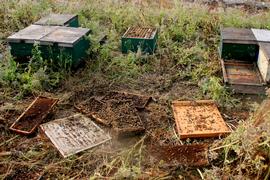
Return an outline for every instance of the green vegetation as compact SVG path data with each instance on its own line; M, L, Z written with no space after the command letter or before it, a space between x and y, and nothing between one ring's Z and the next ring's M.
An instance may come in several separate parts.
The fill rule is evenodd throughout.
M87 86L90 95L94 88L109 89L125 89L133 91L145 92L153 96L160 96L160 102L165 102L167 117L160 118L160 122L166 121L169 127L161 127L165 129L174 129L171 121L172 117L169 101L173 99L212 99L225 109L237 114L242 107L237 106L242 97L235 97L222 83L218 52L219 38L219 30L222 26L270 28L270 12L261 12L251 14L241 9L228 9L224 11L210 12L207 7L193 4L191 8L186 6L183 2L176 2L172 8L163 8L153 1L148 5L140 5L134 6L131 2L92 0L66 1L44 0L37 1L21 0L1 1L0 12L0 53L4 55L0 63L0 140L4 141L0 146L0 150L20 152L12 157L0 157L0 179L16 177L16 172L20 174L22 170L25 175L32 174L51 179L78 179L89 177L96 179L109 176L115 179L127 178L136 179L150 169L143 165L143 140L129 148L123 147L120 152L115 149L111 152L90 150L66 159L61 158L53 147L38 137L33 138L17 137L8 130L8 126L13 122L18 112L22 112L22 106L11 108L4 103L18 104L29 103L25 99L33 95L47 93L58 97L62 100L56 117L64 116L67 111L75 111L69 107L82 95ZM17 63L11 56L5 40L9 35L29 25L50 12L61 13L78 13L81 26L92 30L91 38L91 46L88 52L89 56L84 67L72 72L70 65L70 58L61 53L57 59L43 59L38 45L33 48L33 55L27 64ZM269 133L267 121L255 130L249 121L239 127L236 132L231 134L221 145L227 147L220 149L220 159L215 168L210 167L203 169L203 175L212 178L219 178L225 174L231 174L232 178L238 178L269 177ZM121 36L129 26L153 26L158 28L158 48L154 55L145 55L140 52L123 55L120 50L120 42ZM175 173L175 169L167 169L166 173L154 169L159 165L152 165L151 170L153 177L180 177L181 173ZM106 44L100 45L99 41L106 34L108 38ZM161 140L166 142L176 136L174 132L168 132L173 135ZM262 150L263 156L256 154L258 148ZM8 120L6 124L2 123L1 117ZM246 104L250 104L253 100L248 99ZM196 169L194 175L200 177ZM252 109L249 105L245 109ZM164 176L155 173L165 174ZM219 174L222 170L224 174Z

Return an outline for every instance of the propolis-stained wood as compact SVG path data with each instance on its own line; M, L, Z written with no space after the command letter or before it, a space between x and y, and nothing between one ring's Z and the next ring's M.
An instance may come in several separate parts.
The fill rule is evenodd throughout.
M208 100L201 100L199 101L173 101L172 106L173 110L178 133L179 133L181 139L190 138L196 138L217 137L231 132L230 131L223 119L214 101Z

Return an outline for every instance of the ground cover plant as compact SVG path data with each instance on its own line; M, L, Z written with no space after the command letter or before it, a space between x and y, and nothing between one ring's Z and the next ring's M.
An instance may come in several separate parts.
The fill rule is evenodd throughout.
M241 8L224 8L209 9L209 6L181 1L121 1L81 0L77 1L43 0L39 1L21 0L1 1L0 12L0 141L0 179L23 179L31 177L37 179L100 179L104 178L119 179L127 178L132 179L144 179L159 178L163 179L192 178L207 178L212 179L226 177L230 172L232 179L247 178L269 178L269 134L267 128L268 119L253 130L252 117L256 106L267 97L259 96L235 95L223 85L218 52L220 27L227 26L251 28L270 28L270 11L247 11ZM64 117L77 112L73 105L101 92L105 93L112 90L123 90L150 96L154 99L146 108L147 115L142 112L142 118L147 127L144 135L133 138L120 140L114 139L109 143L64 159L44 135L39 131L29 137L17 135L9 131L9 127L37 95L46 95L60 99L55 111L46 121ZM76 70L71 70L69 64L70 58L60 54L58 64L52 63L51 59L45 59L41 57L38 44L33 48L33 56L27 64L18 64L10 54L6 39L11 34L29 25L44 16L52 12L57 13L74 13L79 15L80 26L88 28L93 32L89 35L91 46L84 64ZM177 135L171 108L171 100L187 100L212 99L217 102L224 118L231 129L236 131L225 139L189 140L181 141ZM176 166L166 166L164 162L154 163L147 153L147 146L153 142L161 145L170 144L210 143L212 156L208 167L200 168ZM120 50L121 37L129 26L148 26L158 28L158 48L154 55L145 55L139 51L135 53L122 54ZM104 44L99 41L106 35L107 39Z

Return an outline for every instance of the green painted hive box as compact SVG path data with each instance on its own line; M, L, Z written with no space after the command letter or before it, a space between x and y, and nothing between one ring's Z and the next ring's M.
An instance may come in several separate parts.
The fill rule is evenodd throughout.
M41 51L42 51L45 57L45 58L58 59L59 59L60 54L61 55L69 56L72 61L72 63L73 67L77 67L81 61L82 60L84 59L90 46L90 42L88 38L86 37L89 35L90 31L89 29L83 28L62 27L58 27L57 29L51 32L42 38L40 40Z
M35 25L52 26L58 26L75 27L79 27L78 15L68 14L51 14L42 18L38 21L34 23Z
M35 25L31 25L23 29L16 33L8 37L7 40L10 46L11 50L11 55L15 57L18 61L28 58L32 56L32 52L33 46L35 42L39 42L42 37L55 30L59 27L55 26L45 26Z
M139 48L140 48L143 53L146 53L153 54L157 46L157 37L158 39L157 29L155 28L148 28L134 27L130 27L124 34L122 37L122 52L124 53L128 53L128 51L137 52Z
M252 31L252 30L248 29L228 28L223 28L221 32L221 37L220 54L222 59L227 60L233 60L252 61L256 61L258 57L259 50L259 46L258 45L257 40Z

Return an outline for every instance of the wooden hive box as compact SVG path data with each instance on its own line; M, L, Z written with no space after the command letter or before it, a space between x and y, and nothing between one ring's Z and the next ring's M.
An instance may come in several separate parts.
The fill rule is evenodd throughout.
M78 15L70 14L50 14L42 18L33 24L35 24L35 25L52 26L60 26L75 27L79 27Z
M145 28L139 27L130 27L124 34L122 37L122 52L124 53L128 53L128 51L137 52L139 48L140 48L143 53L146 53L153 54L157 46L157 39L158 37L156 28L149 28L143 27Z

